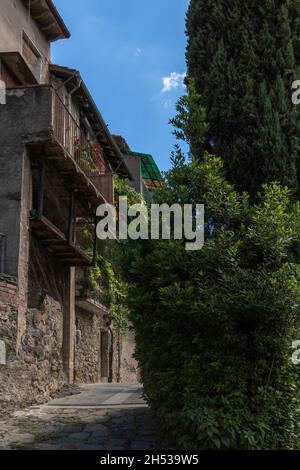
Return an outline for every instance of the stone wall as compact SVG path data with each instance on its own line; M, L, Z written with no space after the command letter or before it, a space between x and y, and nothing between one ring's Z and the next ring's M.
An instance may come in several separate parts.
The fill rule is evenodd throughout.
M83 309L76 307L76 332L75 365L75 379L79 382L84 383L107 382L110 378L114 382L118 382L128 384L137 383L141 380L137 362L134 358L135 342L134 333L130 327L124 334L114 327L108 327L107 319L107 315L94 314Z
M17 355L16 349L18 296L16 283L1 275L0 280L0 340L4 342L6 349L6 365L0 365L0 402L8 402L16 404L22 404L47 400L51 394L66 383L66 379L63 370L62 356L63 314L61 305L49 296L44 297L38 308L28 309L26 313L26 329L21 339L21 344Z
M17 338L18 314L18 306L17 285L15 279L12 277L1 274L0 277L0 340L5 341L6 353L8 358L15 349Z
M0 402L9 402L17 404L22 404L47 401L52 394L68 382L63 369L63 343L64 315L62 302L55 299L42 289L29 299L31 307L26 310L26 327L17 353L16 347L17 341L18 294L15 280L8 276L0 275L0 341L4 341L6 349L6 365L0 365ZM107 330L106 325L107 320L103 316L87 312L76 307L76 342L75 379L82 383L95 383L100 382L104 379L102 372L103 360L112 361L111 368L113 382L118 381L122 383L135 383L139 381L139 372L137 363L133 357L134 351L134 334L131 329L122 334L117 329ZM107 331L108 338L107 357L103 358L103 349L101 343L101 332Z
M29 306L25 313L25 327L17 350L18 312L20 305L20 298L15 277L0 275L0 341L4 342L6 351L6 364L0 364L0 402L10 402L16 404L23 404L47 401L52 394L68 382L65 372L63 351L65 323L64 312L67 287L67 270L51 257L35 239L31 237L29 288ZM135 383L139 381L138 365L133 357L134 349L134 334L130 328L126 333L121 333L114 327L109 328L107 315L92 313L76 307L76 329L72 334L76 337L75 378L80 383L95 383L108 380L110 376L114 382Z
M85 383L92 383L99 382L101 378L100 363L100 320L99 316L77 308L76 311L76 343L75 366L75 380Z
M134 357L135 347L135 336L134 331L131 325L128 325L128 329L125 333L121 335L120 344L120 382L130 384L139 383L141 378L138 363Z

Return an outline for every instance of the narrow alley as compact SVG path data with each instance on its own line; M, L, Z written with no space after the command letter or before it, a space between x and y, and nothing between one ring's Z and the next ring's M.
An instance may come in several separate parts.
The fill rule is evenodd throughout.
M52 400L44 405L34 406L24 410L16 412L0 421L0 450L18 449L23 450L146 450L156 450L160 448L159 439L155 432L155 428L152 415L142 396L142 387L137 385L101 384L81 385L78 394Z

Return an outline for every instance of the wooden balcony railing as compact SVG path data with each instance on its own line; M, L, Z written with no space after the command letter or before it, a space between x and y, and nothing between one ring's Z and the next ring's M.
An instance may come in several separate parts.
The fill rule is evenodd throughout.
M108 167L105 161L102 148L96 139L90 139L55 91L53 103L53 120L54 136L61 146L63 146L70 156L102 195L107 202L113 203L113 176Z

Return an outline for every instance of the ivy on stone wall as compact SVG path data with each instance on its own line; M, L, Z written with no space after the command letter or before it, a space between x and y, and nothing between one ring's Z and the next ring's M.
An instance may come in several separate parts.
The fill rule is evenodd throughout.
M122 331L126 330L128 325L129 313L127 305L127 298L129 287L124 275L122 266L124 249L126 250L126 242L122 243L112 240L108 240L100 244L97 257L96 265L87 270L86 279L86 287L98 301L108 307L110 320ZM121 196L126 196L128 200L128 206L141 201L141 196L130 186L128 181L115 176L115 190L116 206L118 209L118 198ZM93 241L89 233L85 233L91 250L93 245Z

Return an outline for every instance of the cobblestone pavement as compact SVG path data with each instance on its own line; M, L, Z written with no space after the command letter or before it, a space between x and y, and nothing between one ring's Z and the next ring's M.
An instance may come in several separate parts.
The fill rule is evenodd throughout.
M32 407L28 409L15 412L10 416L0 420L0 450L21 449L54 450L58 449L71 450L160 450L159 438L156 434L153 418L150 410L141 398L142 389L138 386L123 386L111 385L100 385L82 386L80 394L51 401L45 405Z

